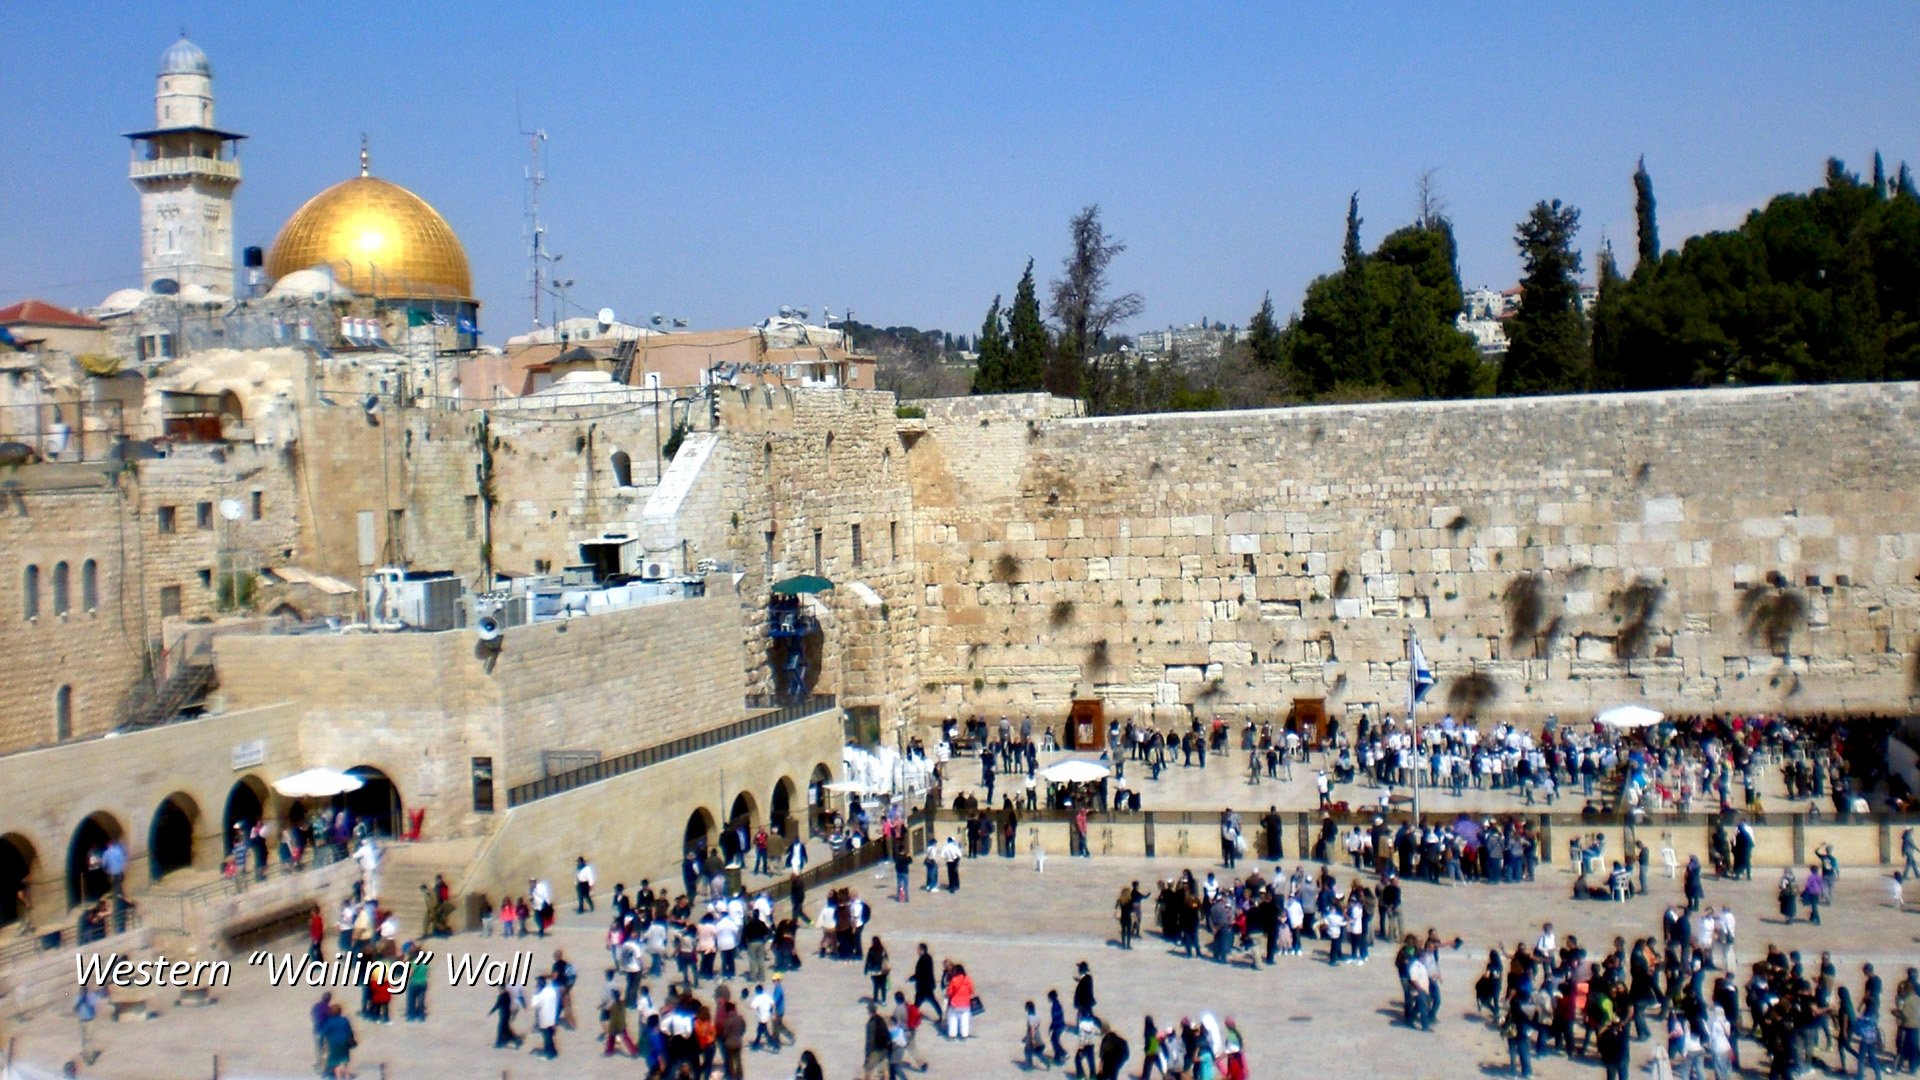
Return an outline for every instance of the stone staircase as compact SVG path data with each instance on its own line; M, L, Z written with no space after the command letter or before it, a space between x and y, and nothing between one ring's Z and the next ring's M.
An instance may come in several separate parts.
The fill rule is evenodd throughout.
M380 875L381 901L395 914L403 940L419 936L425 914L422 886L432 887L436 873L443 876L453 890L457 912L453 924L456 930L464 930L468 899L460 894L466 875L486 840L482 836L388 845L385 849Z

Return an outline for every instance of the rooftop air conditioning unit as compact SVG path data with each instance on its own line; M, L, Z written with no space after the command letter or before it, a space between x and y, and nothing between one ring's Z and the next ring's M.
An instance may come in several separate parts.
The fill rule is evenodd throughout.
M648 580L657 580L664 579L670 576L670 570L666 563L658 561L646 561L643 565L642 578Z

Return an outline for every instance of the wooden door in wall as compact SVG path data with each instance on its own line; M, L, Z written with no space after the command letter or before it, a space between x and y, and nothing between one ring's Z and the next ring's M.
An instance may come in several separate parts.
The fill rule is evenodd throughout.
M1100 750L1105 748L1106 736L1106 727L1103 716L1103 702L1099 699L1077 699L1072 702L1068 726L1068 748L1075 750Z
M1291 719L1296 723L1303 739L1315 746L1324 745L1327 737L1327 718L1324 698L1294 698L1292 705Z

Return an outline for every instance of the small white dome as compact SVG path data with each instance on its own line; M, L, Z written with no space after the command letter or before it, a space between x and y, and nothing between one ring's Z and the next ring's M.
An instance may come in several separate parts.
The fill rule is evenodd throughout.
M98 310L103 313L121 313L136 310L148 299L149 293L137 288L123 288L108 295L98 306Z
M339 282L328 267L311 267L289 273L276 280L269 292L269 297L306 299L320 297L330 299L348 298L355 295L352 289Z
M210 62L205 52L182 36L163 52L160 63L159 75L180 75L185 74L211 76Z

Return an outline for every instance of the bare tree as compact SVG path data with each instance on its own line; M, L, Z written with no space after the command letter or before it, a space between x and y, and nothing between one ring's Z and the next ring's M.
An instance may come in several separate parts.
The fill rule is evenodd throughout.
M1416 183L1416 191L1418 212L1417 223L1422 229L1432 229L1448 221L1446 200L1439 192L1437 181L1438 167L1430 167L1419 174Z
M1125 244L1104 232L1098 204L1086 206L1070 223L1071 252L1063 261L1063 276L1051 283L1051 315L1061 329L1054 368L1049 374L1048 390L1068 396L1080 396L1091 355L1108 331L1140 313L1145 301L1136 291L1109 297L1108 267L1115 256L1125 250Z

